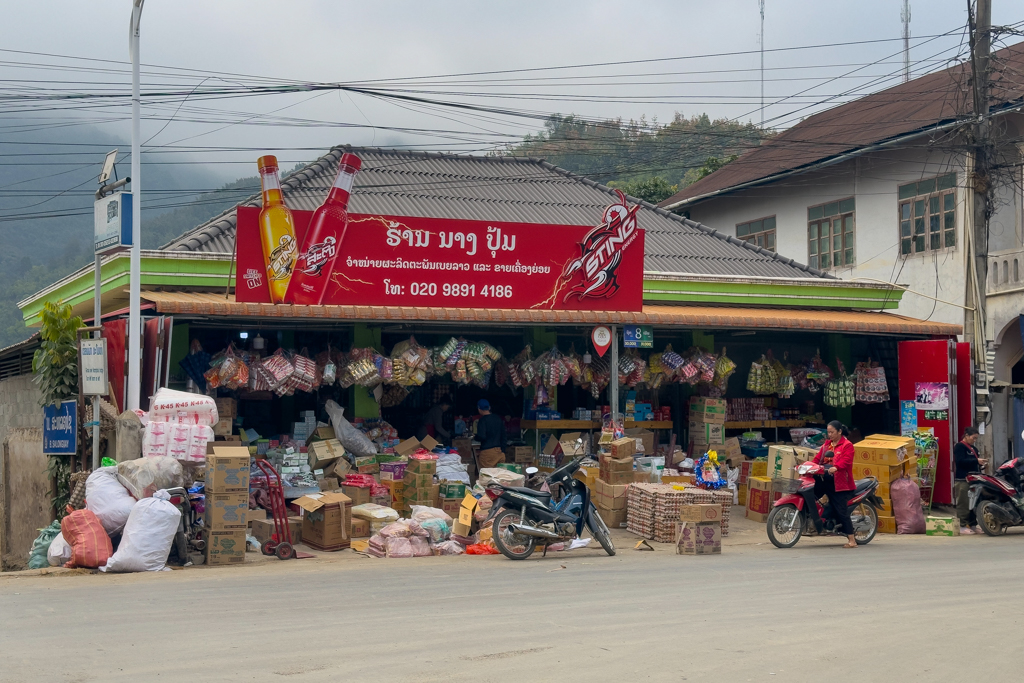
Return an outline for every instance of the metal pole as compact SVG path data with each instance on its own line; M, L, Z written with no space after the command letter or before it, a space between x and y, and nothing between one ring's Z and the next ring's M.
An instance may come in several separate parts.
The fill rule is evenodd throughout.
M909 74L910 68L909 64L910 36L910 28L911 14L909 0L904 0L901 12L901 19L903 26L903 83L909 82Z
M760 70L761 128L764 128L765 107L764 100L764 27L765 5L765 0L760 0L759 4L760 16Z
M617 337L617 326L611 324L610 328L611 336L611 357L610 362L611 368L609 388L609 402L612 420L614 420L619 411L619 374L618 370L619 360L619 355Z
M100 443L100 396L93 396L92 403L92 418L95 423L93 426L92 471L99 469L100 459L99 451ZM102 326L101 299L101 256L98 252L95 256L94 293L94 313L93 326L98 328ZM93 338L101 338L101 332L97 330L93 332Z
M132 244L130 256L128 355L128 384L127 409L138 410L140 403L141 312L140 308L141 214L140 96L139 32L143 0L134 0L132 14L130 32L130 46L132 66L132 152L131 156L132 200Z

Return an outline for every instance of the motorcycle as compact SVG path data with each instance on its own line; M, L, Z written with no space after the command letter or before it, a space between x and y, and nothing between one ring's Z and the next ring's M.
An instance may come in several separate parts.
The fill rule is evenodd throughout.
M1004 533L1009 526L1024 525L1024 465L1024 458L1015 458L1001 465L996 471L996 475L978 474L969 474L966 479L969 485L968 502L970 509L974 511L978 524L988 536L998 536ZM967 520L961 520L961 524L966 524Z
M770 540L777 548L790 548L796 545L804 533L814 532L813 520L804 507L812 504L816 505L819 517L822 521L825 533L836 535L839 522L814 496L815 478L826 474L826 468L819 463L807 462L797 466L798 480L786 480L790 489L774 505L767 518L767 532ZM878 525L877 510L884 509L884 503L875 493L878 487L877 479L870 477L856 482L849 504L857 545L866 545L876 536Z
M557 504L552 504L552 493L521 487L514 487L493 483L488 487L497 494L493 502L492 536L498 550L509 559L522 560L532 556L538 543L542 543L545 556L549 545L561 542L570 542L580 537L585 525L609 556L614 556L615 550L608 528L597 512L585 484L573 476L578 470L583 457L579 457L557 469L546 478L549 485L558 485L564 495Z

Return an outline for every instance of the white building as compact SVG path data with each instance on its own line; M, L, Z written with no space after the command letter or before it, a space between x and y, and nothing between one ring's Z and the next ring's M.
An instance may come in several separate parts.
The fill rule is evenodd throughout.
M967 282L965 227L970 231L968 172L969 159L963 135L971 127L969 77L962 67L953 67L825 111L810 117L661 203L663 207L841 278L896 283L907 288L898 312L916 318L964 325ZM1024 311L1024 207L1022 200L1024 139L1024 42L992 54L992 129L997 142L998 168L990 230L986 333L995 383L1024 384L1024 350L1018 318ZM1013 422L1010 391L993 394L993 438L997 457L1004 455Z

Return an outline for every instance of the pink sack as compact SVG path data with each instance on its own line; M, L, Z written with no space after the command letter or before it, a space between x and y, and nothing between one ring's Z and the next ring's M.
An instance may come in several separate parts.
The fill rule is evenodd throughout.
M912 479L905 477L893 482L890 486L890 491L898 534L925 534L926 526L925 517L923 512L919 487Z

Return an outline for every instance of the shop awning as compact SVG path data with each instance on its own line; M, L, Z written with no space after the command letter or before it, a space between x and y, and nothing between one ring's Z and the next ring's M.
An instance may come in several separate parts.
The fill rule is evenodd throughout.
M251 319L304 319L348 321L481 323L500 324L556 324L579 325L608 324L638 324L671 327L733 329L766 329L927 336L955 336L963 331L958 325L927 321L882 312L814 310L703 306L645 305L642 312L632 313L590 311L570 311L420 307L337 306L311 306L240 303L222 293L143 291L142 298L155 304L158 313L188 316L215 316Z

